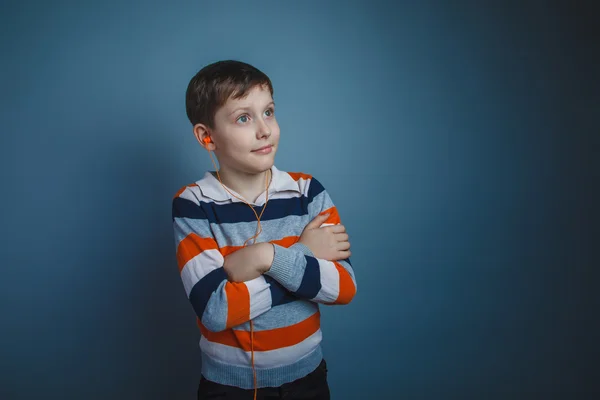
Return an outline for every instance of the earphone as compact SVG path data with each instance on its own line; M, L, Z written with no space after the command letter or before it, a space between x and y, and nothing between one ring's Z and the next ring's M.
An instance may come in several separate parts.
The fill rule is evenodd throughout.
M258 222L256 234L245 241L242 247L246 247L250 240L254 239L254 244L262 231L262 228L260 220L263 214L269 200L268 194L269 180L269 176L273 173L265 174L266 198L265 203L259 216L252 206L252 205L242 198L238 197L225 187L221 180L217 166L212 156L212 152L208 149L205 149L208 151L219 181L224 190L226 190L229 194L247 204L254 213ZM254 332L253 323L251 319L249 322L251 330L250 332L251 344L251 360L253 372L254 390L254 400L257 400L257 379L254 358L254 343L253 336ZM209 135L202 139L203 143L207 145L213 143Z

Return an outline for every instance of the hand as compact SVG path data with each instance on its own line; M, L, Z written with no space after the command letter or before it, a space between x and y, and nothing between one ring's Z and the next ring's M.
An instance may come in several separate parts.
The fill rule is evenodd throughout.
M272 244L264 242L251 245L240 249L226 256L223 267L228 276L228 279L233 282L245 282L257 278L270 268L274 257L274 249Z
M308 247L317 258L324 259L330 261L336 261L345 259L351 256L349 238L344 226L340 224L322 227L321 226L327 219L330 215L326 214L315 217L304 229L298 241Z

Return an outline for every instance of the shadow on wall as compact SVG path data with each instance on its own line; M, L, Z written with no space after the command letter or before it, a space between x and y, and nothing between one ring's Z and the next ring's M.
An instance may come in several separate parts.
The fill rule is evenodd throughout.
M136 126L133 130L125 128L106 147L94 150L93 162L87 165L97 183L89 195L97 199L79 223L97 227L93 230L95 237L83 251L87 260L86 278L98 286L104 300L96 300L94 324L101 327L100 331L90 332L101 345L90 353L94 374L107 378L96 398L131 398L160 399L193 398L200 373L199 335L195 323L195 315L188 302L178 274L171 220L171 198L183 184L172 181L177 167L174 143L168 143L164 138L171 138L156 128ZM190 387L182 387L181 382L190 382ZM89 389L80 388L89 397ZM143 141L138 138L150 138Z

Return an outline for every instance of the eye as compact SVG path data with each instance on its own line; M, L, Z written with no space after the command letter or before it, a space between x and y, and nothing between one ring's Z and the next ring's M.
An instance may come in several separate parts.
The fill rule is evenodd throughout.
M265 115L268 117L272 117L274 114L274 109L272 108L270 108L265 111Z
M244 123L248 122L248 117L247 115L243 115L239 117L239 118L235 121L239 123Z

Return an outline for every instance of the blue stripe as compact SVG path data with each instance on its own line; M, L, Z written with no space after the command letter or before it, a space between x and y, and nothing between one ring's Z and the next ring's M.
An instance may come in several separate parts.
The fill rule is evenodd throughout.
M223 223L252 222L256 221L256 217L247 204L240 202L219 205L212 202L200 202L199 206L189 200L178 197L173 200L173 205L172 218L208 219L210 223L220 224ZM290 215L295 216L302 216L308 214L308 206L314 199L317 196L325 190L321 183L312 177L307 196L285 199L275 199L269 200L265 211L261 219L263 221L280 219ZM262 212L263 206L252 206L258 215Z
M296 290L296 294L303 298L310 299L316 297L321 288L320 271L319 263L315 257L305 256L306 261L306 265L305 270L302 281L299 288Z
M270 285L270 289L272 300L272 307L279 305L286 304L299 299L296 297L278 282L273 278L267 275L262 275L265 279Z
M179 197L173 199L172 206L172 219L184 217L196 219L205 219L206 215L203 210L203 209L190 200Z
M189 201L181 198L181 202L177 201L173 208L173 218L183 218L206 219L211 223L215 224L245 222L256 222L256 216L247 204L241 202L219 205L214 203L200 202L200 207ZM269 200L261 221L274 220L281 219L289 215L302 216L308 213L308 206L307 198L303 196L298 198L282 199ZM260 214L264 206L253 207L257 214Z
M189 299L198 317L202 318L205 309L212 293L216 291L222 282L227 279L227 275L222 267L212 271L203 277L200 281L195 284L190 293Z
M315 197L316 197L322 192L325 190L323 186L318 180L313 177L310 182L309 187L309 189L307 195L308 199L308 203L311 203Z

